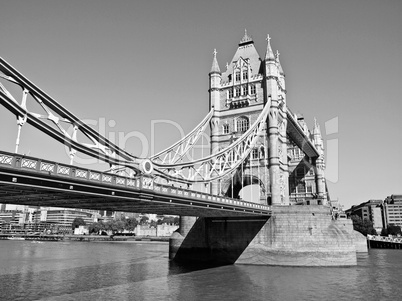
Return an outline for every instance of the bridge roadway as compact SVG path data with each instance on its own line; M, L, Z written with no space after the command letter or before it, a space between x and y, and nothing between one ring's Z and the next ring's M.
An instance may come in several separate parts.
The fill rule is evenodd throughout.
M169 214L175 215L219 217L246 216L270 216L272 212L269 206L254 203L171 186L154 183L152 178L143 176L136 178L124 177L116 174L106 173L28 156L0 151L0 203L18 204L33 206L46 206L100 210L122 211L144 213Z

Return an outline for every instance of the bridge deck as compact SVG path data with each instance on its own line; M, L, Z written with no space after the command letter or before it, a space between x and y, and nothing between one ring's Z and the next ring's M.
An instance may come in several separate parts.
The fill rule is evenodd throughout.
M103 210L196 216L271 216L271 210L269 206L209 194L176 187L157 184L153 182L151 178L141 177L135 179L123 177L115 174L105 173L31 157L10 153L0 152L0 203L20 204L34 206L48 206Z

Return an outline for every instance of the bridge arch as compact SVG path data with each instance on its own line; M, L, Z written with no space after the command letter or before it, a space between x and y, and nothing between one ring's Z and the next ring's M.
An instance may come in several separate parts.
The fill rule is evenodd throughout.
M226 191L224 194L225 196L233 198L240 198L242 190L244 193L244 190L253 191L257 188L259 189L259 193L266 193L266 189L263 181L257 176L250 174L245 174L241 175L235 175L232 180L228 180L229 183L228 183Z

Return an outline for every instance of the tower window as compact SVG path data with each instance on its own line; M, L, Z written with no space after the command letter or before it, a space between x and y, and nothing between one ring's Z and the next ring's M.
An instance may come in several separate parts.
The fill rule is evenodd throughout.
M229 100L231 98L233 98L233 91L234 90L230 89L228 91L228 96Z
M229 124L224 124L223 127L223 134L228 134L229 132Z
M248 130L249 126L249 121L247 117L239 117L237 120L237 131L240 132L244 132Z
M247 70L244 70L243 73L243 80L247 80L248 78L248 74Z
M235 96L238 97L241 95L241 88L240 87L236 87L235 90Z
M256 93L256 89L255 85L251 85L250 88L250 93L251 95L255 95Z
M265 150L263 146L261 146L260 149L260 157L262 160L265 156Z
M243 95L247 95L248 93L248 86L246 85L244 86L243 87Z
M252 154L252 159L258 159L258 149L253 149Z
M240 81L240 71L237 71L235 77L236 75L236 81Z

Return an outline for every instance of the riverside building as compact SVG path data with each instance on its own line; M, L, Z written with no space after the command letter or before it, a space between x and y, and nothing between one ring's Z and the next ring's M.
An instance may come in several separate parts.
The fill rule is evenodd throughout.
M391 224L397 225L401 227L402 227L402 195L400 194L396 195L392 195L387 197L384 201L382 209L383 217L384 227L386 227Z

